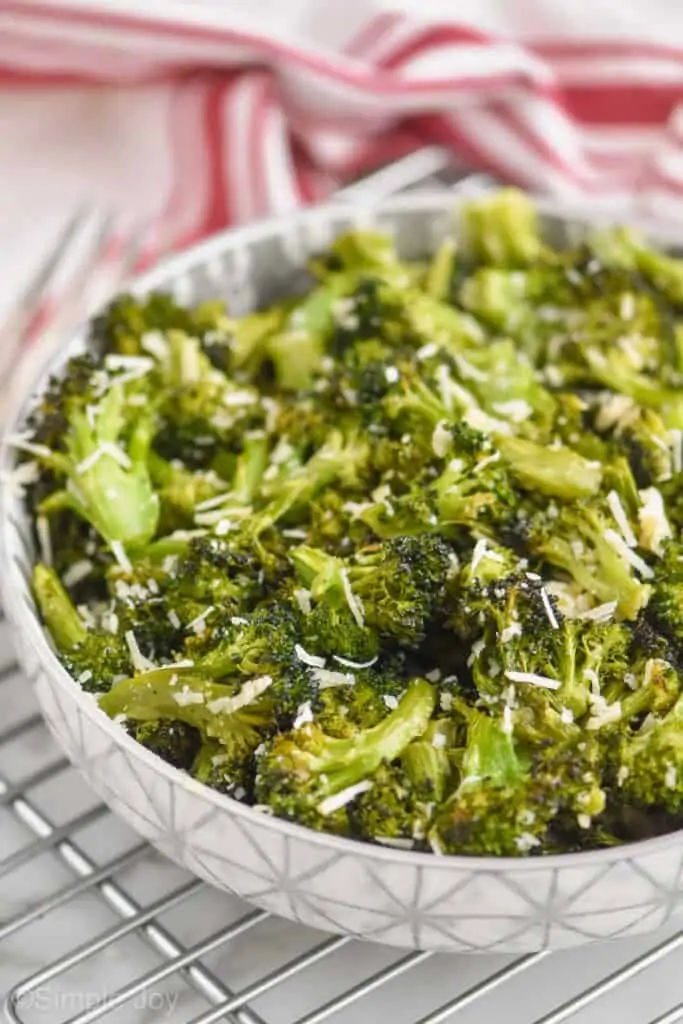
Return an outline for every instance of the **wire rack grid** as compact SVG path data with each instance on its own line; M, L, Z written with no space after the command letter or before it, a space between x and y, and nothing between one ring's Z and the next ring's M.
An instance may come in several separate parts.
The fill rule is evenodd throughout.
M44 725L29 685L14 661L8 625L0 621L0 994L4 994L4 1019L13 1024L87 1024L104 1019L108 1024L324 1024L370 1024L390 1018L393 1024L483 1024L504 1019L507 1024L595 1024L618 1020L622 1024L673 1024L683 1020L683 986L677 953L683 948L683 932L673 927L656 935L559 953L518 956L452 956L395 950L328 935L275 918L216 891L183 872L141 840L101 804L59 752ZM427 153L378 182L386 191L453 183L437 154Z

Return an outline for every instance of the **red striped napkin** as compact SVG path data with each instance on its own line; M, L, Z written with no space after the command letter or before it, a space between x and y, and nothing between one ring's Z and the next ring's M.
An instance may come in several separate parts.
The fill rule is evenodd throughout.
M107 158L89 172L117 181L131 201L143 195L156 208L159 246L178 248L227 224L240 223L322 199L361 172L426 144L445 145L467 163L534 190L602 204L670 223L683 222L683 11L671 0L558 3L554 0L452 2L434 6L405 2L400 11L374 10L363 0L247 4L74 0L69 3L0 0L0 113L19 97L49 128L51 105L83 97L83 138L76 131L60 159L77 165L97 131L108 140ZM0 161L21 143L21 117L14 117L0 142ZM106 132L93 113L96 96L106 105ZM44 171L52 159L49 151L38 158ZM21 167L13 169L20 189Z

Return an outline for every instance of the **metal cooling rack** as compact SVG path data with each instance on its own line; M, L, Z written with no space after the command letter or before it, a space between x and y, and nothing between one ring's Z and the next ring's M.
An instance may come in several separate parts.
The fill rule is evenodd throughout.
M280 920L209 888L162 858L100 804L57 749L43 723L28 684L13 659L8 625L0 622L0 993L5 993L4 1017L14 1024L86 1024L103 1019L109 1024L211 1024L222 1020L237 1024L368 1024L386 1020L396 1024L558 1024L570 1020L576 1024L672 1024L683 1019L683 977L679 968L683 933L672 928L649 937L557 953L517 957L441 955L403 952L328 935ZM388 173L379 183L385 191L445 181L439 156L432 152Z

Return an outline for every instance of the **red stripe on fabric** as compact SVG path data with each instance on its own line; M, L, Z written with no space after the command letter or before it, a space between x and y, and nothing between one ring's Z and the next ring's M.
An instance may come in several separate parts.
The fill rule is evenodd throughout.
M228 213L220 208L221 188L216 196L216 164L220 159L213 132L213 111L216 103L215 92L226 87L225 80L205 75L199 75L180 83L176 94L169 105L169 137L171 146L173 178L168 202L160 220L160 228L167 237L161 242L178 250L202 238L219 221L224 222ZM205 195L204 201L192 223L187 224L187 207L192 208L194 198L199 190ZM197 152L195 133L198 127L201 133L204 152ZM192 159L188 161L188 152Z
M455 151L471 166L485 172L500 176L505 180L508 176L506 167L492 160L487 152L483 150L466 134L461 131L448 117L441 115L425 115L416 119L416 123L426 142L444 146ZM518 179L519 184L536 185L535 181L525 181Z
M496 90L524 83L529 76L524 70L484 77L474 76L444 79L404 81L392 75L372 73L345 65L337 56L304 51L269 38L230 29L222 29L157 20L139 19L126 15L101 12L95 13L65 8L47 8L30 0L20 3L15 0L3 0L5 10L13 10L20 16L28 10L44 18L48 26L56 20L101 27L110 25L129 30L140 36L155 38L162 35L180 40L196 40L200 42L222 42L254 47L262 58L274 57L279 61L287 57L300 66L328 79L374 95L413 96L428 93ZM543 83L535 83L537 90L546 92Z
M607 58L622 58L626 60L652 58L683 62L683 48L658 43L634 40L554 39L541 39L523 36L519 44L540 55L545 59L560 59L599 60Z
M334 169L345 183L370 172L383 164L395 161L417 150L423 144L420 135L408 122L399 122L389 131L367 139L365 145L348 161Z
M267 215L270 209L270 198L267 174L265 169L266 163L269 158L266 142L267 121L269 109L276 104L271 76L263 74L259 76L249 129L250 137L250 155L254 188L253 193L253 207L258 217Z
M224 78L214 80L205 108L205 136L207 141L209 161L207 178L208 182L208 205L207 214L203 228L203 234L210 234L221 229L232 220L233 212L230 197L225 188L226 177L224 135L225 127L222 115L225 95L233 88L240 76L236 73L230 75L228 81Z
M398 43L395 49L380 59L378 66L385 70L394 70L414 57L421 56L429 49L472 44L481 45L483 53L499 43L498 39L466 25L442 23L425 27L416 26L415 35Z
M683 87L638 83L630 86L619 86L606 84L564 87L563 94L565 107L572 117L587 124L620 126L657 125L667 121L675 108L683 99Z
M580 172L578 168L567 162L552 144L552 138L548 138L540 133L511 107L504 103L490 104L488 109L496 115L503 125L509 128L524 145L536 156L545 163L573 182L591 187L591 179Z

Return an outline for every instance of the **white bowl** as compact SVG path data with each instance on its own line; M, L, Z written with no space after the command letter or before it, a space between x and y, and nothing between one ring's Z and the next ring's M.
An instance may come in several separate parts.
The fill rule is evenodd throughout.
M20 500L10 492L4 494L0 514L0 588L19 656L52 734L101 799L164 854L202 879L271 912L317 928L400 947L455 952L478 951L512 953L564 948L653 930L669 922L683 908L683 834L677 833L633 844L591 852L524 859L445 857L384 848L323 834L264 815L206 787L172 767L134 741L85 694L61 666L36 612L28 580L33 559L28 518ZM371 221L393 234L402 255L412 258L428 254L457 222L457 200L443 193L396 199L374 210L338 205L222 234L133 282L136 294L156 289L172 290L182 302L222 294L238 315L303 283L301 271L309 254L349 227ZM8 429L16 432L48 376L84 345L83 329L62 354L38 374L31 393L19 396ZM551 238L583 227L558 206L540 205ZM4 445L0 469L12 469L16 453Z

